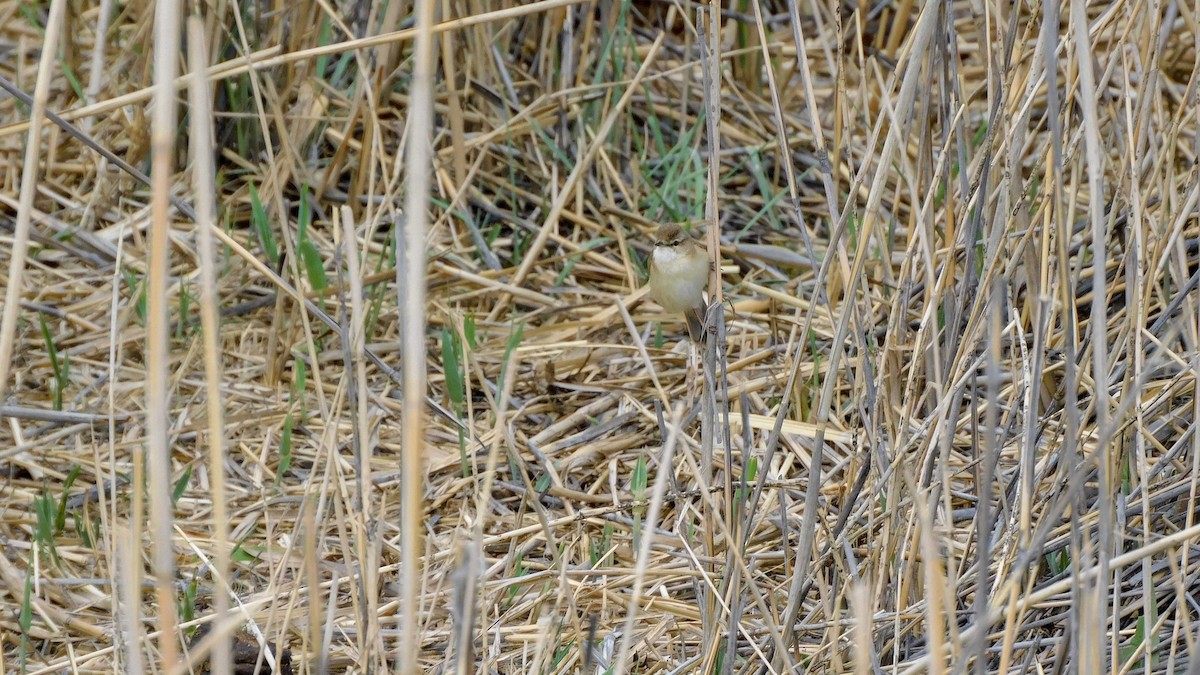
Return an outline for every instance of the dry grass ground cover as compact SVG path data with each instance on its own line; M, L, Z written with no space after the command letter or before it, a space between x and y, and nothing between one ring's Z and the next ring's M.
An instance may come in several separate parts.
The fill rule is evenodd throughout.
M428 3L184 3L192 24L147 1L0 2L0 278L5 290L0 337L0 672L221 672L222 659L294 672L735 673L1200 673L1200 437L1196 433L1200 330L1199 7L1196 3L916 3L436 0ZM660 312L643 290L651 231L662 222L686 224L721 261L707 349L688 343L680 317Z

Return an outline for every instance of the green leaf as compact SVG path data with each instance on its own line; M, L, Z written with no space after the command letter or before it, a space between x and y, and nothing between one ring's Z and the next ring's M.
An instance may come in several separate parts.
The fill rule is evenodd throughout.
M188 315L190 311L190 305L192 298L191 294L187 292L185 285L181 283L178 288L179 306L178 314L179 318L175 325L175 339L182 340L186 332Z
M300 238L307 239L307 235L308 227L311 222L311 207L309 195L309 186L305 183L301 185L298 218L298 233Z
M328 286L328 281L320 254L311 240L304 238L298 244L300 256L304 263L307 277L313 290L319 292L324 291Z
M280 440L280 460L275 477L275 485L279 484L283 475L290 469L292 458L293 443L292 442L294 421L291 412L285 418Z
M1151 593L1149 597L1150 605L1150 612L1148 616L1144 614L1139 617L1136 624L1135 632L1129 643L1118 650L1118 658L1122 666L1121 670L1126 670L1138 649L1149 639L1144 652L1150 655L1151 666L1157 665L1158 660L1156 651L1158 643L1158 633L1148 633L1147 626L1152 626L1157 623L1158 614L1156 597ZM1137 660L1144 659L1144 655Z
M196 601L198 593L198 585L194 579L184 587L183 597L179 608L181 617L184 622L189 622L195 619L197 615L196 610Z
M1055 575L1062 573L1070 566L1070 557L1066 548L1046 554L1045 557L1049 571Z
M465 317L463 327L466 340L473 352L477 347L476 322L476 318L474 312L469 312Z
M55 519L55 514L54 503L47 494L42 494L36 498L35 505L35 511L37 516L36 535L35 539L44 546L52 543L53 539L53 523Z
M30 564L27 568L23 593L22 604L18 622L23 632L28 633L32 624L32 582L34 565Z
M143 286L133 272L127 269L123 269L122 274L127 286L130 288L131 295L135 301L135 310L139 318L144 326L146 319L146 298Z
M56 347L44 314L38 314L41 332L51 364L55 380L52 395L53 409L62 411L62 392L66 384L65 369L59 359Z
M69 472L63 485L59 500L58 505L55 523L55 532L60 533L65 530L68 494L71 487L80 474L82 468L77 464L73 464Z
M330 43L331 37L331 22L328 16L322 13L322 19L318 33L318 46L324 46ZM322 55L316 58L314 74L318 77L323 77L327 68L329 56Z
M645 455L639 457L632 474L631 481L631 489L636 500L644 500L647 483L647 461Z
M267 258L273 268L278 266L280 253L269 224L267 215L257 189L253 183L249 187L252 211L252 224L260 240Z
M90 520L80 515L72 519L74 520L75 530L83 545L88 548L95 548L95 542L97 538L94 533L98 530L98 523L94 518Z
M251 563L255 563L259 560L258 556L252 553L240 544L231 552L231 560L235 562Z
M506 380L508 366L513 362L512 355L516 348L520 343L523 332L523 322L519 322L513 329L510 334L505 350L502 369L498 381L498 389L503 391Z
M188 465L185 469L184 473L176 483L172 492L172 503L175 504L183 495L190 481L193 469L192 465Z
M46 557L54 561L58 561L58 557L55 542L55 537L58 533L55 529L55 524L59 520L55 501L47 491L43 488L42 494L35 498L36 527L35 532L35 540L41 547Z
M301 358L294 361L294 380L292 390L294 394L303 393L306 389L307 365Z
M86 104L88 100L83 87L80 82L73 68L64 60L60 59L58 62L60 67L60 71L63 73L67 80L69 85L76 96L80 101Z

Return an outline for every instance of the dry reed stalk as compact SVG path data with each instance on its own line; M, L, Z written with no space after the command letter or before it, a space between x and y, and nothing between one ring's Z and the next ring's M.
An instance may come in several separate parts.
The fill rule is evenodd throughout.
M228 528L224 461L227 451L223 397L220 391L223 374L218 338L220 331L217 285L217 262L211 228L215 221L217 192L212 156L209 150L213 146L211 97L208 80L197 76L189 87L190 143L194 175L193 180L197 221L197 246L200 264L200 296L207 397L209 468L213 501L211 532L213 540L214 577L220 586L214 593L214 613L220 622L232 623L227 616L230 604L227 590L230 566L230 548L227 544ZM189 71L202 73L208 69L209 60L204 43L203 22L197 17L190 17L187 23ZM219 638L210 665L215 672L229 671L232 665L232 655L229 642Z
M149 469L148 485L157 621L160 632L158 646L162 665L171 671L177 668L180 648L176 633L177 613L175 590L174 511L168 489L172 482L170 423L172 395L168 385L168 369L172 361L168 337L170 317L167 294L171 252L168 243L172 227L170 194L174 177L175 126L178 118L175 81L181 29L178 3L158 2L155 7L153 62L154 92L150 138L152 163L151 180L151 231L149 236L146 305L146 378L145 383L146 447ZM133 613L126 618L138 618L141 613Z
M429 170L431 149L434 72L432 31L435 8L432 0L422 0L416 7L416 40L406 158L407 186L404 219L405 284L402 290L404 382L402 469L403 566L401 579L402 621L397 645L401 671L408 673L418 672L419 635L422 623L418 614L419 580L424 578L424 567L420 555L423 529L423 481L425 411L424 404L427 376L424 356L426 280L425 248L430 194Z

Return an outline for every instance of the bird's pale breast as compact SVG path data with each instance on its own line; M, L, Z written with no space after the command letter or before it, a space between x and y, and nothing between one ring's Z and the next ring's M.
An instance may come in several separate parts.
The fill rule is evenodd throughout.
M704 255L683 256L674 250L660 246L654 249L654 269L651 281L653 299L668 312L681 312L702 304L702 292L707 282L708 268Z

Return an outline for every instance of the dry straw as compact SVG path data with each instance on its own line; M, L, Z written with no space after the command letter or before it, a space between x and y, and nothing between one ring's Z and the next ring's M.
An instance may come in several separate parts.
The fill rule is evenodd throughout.
M732 673L1200 673L1199 401L1200 281L1200 9L1193 3L910 3L427 0L417 3L49 3L0 2L0 161L0 473L0 672L227 672L228 659L261 672ZM711 335L696 349L643 290L649 232L664 221L696 228L715 259Z

